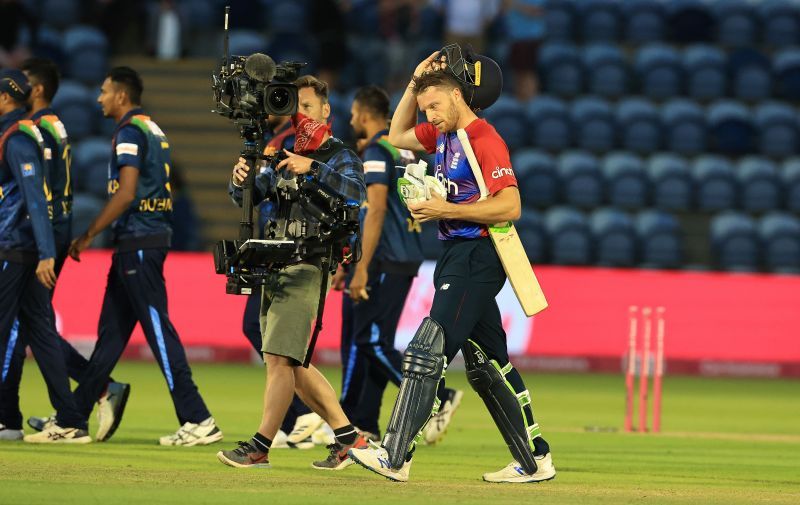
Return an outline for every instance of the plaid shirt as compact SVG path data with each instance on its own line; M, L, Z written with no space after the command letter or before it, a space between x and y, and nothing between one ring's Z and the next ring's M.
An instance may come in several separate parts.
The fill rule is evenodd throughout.
M326 164L318 161L318 168L317 179L323 184L346 200L356 201L360 206L366 199L366 188L363 171L362 162L358 156L349 149L343 149L331 157ZM276 173L273 167L267 166L255 177L254 198L254 205L257 205L271 195L275 194L275 184L286 172ZM234 185L231 179L229 183L229 194L236 205L242 207L242 188ZM268 218L274 218L276 210L273 204L270 209L265 213ZM328 142L342 142L337 139L331 138Z

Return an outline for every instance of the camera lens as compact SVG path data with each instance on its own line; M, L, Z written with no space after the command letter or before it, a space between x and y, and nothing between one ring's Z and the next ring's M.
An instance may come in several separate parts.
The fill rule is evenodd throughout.
M282 87L276 87L271 89L268 96L268 102L270 106L273 110L282 110L288 105L290 100L290 96L289 92L286 88Z

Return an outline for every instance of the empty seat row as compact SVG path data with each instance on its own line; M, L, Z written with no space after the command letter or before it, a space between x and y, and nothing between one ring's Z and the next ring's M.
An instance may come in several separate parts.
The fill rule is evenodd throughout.
M587 215L576 209L568 207L556 207L544 213L526 209L517 225L521 240L532 262L568 265L598 265L622 267L641 265L659 268L678 268L683 260L683 239L677 220L671 214L650 210L633 216L615 209L602 208Z
M586 209L596 208L605 205L631 209L639 209L651 206L668 210L684 210L718 211L738 208L751 212L765 212L781 208L800 213L800 158L789 159L780 167L768 159L751 156L734 163L720 156L710 155L701 156L692 161L670 153L662 153L645 160L629 152L612 152L600 159L585 151L567 151L556 157L542 151L527 149L514 153L512 160L523 201L526 205L543 208L564 203Z
M789 0L767 0L755 2L744 0L715 0L711 2L699 0L549 0L545 8L548 37L561 40L608 41L625 40L635 44L663 40L681 43L697 41L715 41L727 45L752 45L760 43L774 47L784 47L800 43L800 11L796 2Z
M779 272L800 272L800 220L797 216L785 213L770 213L757 220L748 215L734 212L725 212L713 218L711 224L711 242L714 259L718 267L728 270L740 270L751 271L763 269Z
M576 96L586 92L608 97L620 97L627 94L640 93L654 99L662 100L681 95L687 95L698 100L709 100L730 96L745 100L763 100L773 95L795 100L800 98L800 50L793 48L777 52L772 59L764 53L753 48L738 48L727 53L717 47L706 45L691 45L681 51L671 46L660 44L647 44L628 56L621 47L609 44L596 44L580 47L569 44L555 42L542 45L539 60L539 71L546 91L561 96Z

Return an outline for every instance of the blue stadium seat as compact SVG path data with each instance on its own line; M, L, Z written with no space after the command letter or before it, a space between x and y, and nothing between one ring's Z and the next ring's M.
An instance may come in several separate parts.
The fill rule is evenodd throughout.
M758 269L760 261L760 245L755 223L753 219L745 214L729 211L716 216L712 220L710 225L712 250L715 260L720 267L726 270L741 271L752 271Z
M292 61L309 62L309 67L304 67L303 72L310 72L315 68L316 56L316 49L311 41L304 38L296 38L284 36L275 36L268 42L267 47L261 51L265 52L277 62L284 61ZM373 55L371 47L365 46L363 53L353 54L352 60L361 61L359 58L363 58ZM373 68L385 70L386 64L383 60L375 60L370 62Z
M698 208L702 210L711 210L715 211L735 208L737 203L738 188L733 168L728 160L719 156L707 155L696 159L692 170L695 184Z
M55 62L58 66L61 73L64 74L68 70L67 65L68 59L64 50L64 46L62 33L48 26L42 26L38 29L34 51L35 55L39 57L47 58Z
M647 170L652 190L652 202L655 207L665 210L677 210L684 211L689 210L692 204L693 183L688 164L682 157L669 153L663 153L651 157L647 166Z
M584 0L577 3L581 27L581 31L584 41L589 42L612 42L617 40L621 31L621 20L619 10L619 3L615 0Z
M625 21L624 30L624 37L626 41L636 44L641 44L660 41L666 39L666 13L664 7L664 3L658 0L630 0L621 3L622 14Z
M104 80L108 66L108 43L105 36L99 29L89 26L77 25L67 30L64 34L64 49L68 57L68 76L87 84L98 84Z
M663 135L659 113L655 106L650 102L639 98L628 98L618 103L616 111L616 121L621 133L621 147L643 155L657 151L660 147Z
M636 55L634 65L636 74L639 80L642 93L653 99L662 100L678 95L681 91L683 74L679 55L675 49L669 46L655 43L642 47Z
M595 263L602 266L631 267L637 262L637 239L633 222L629 215L616 209L604 208L593 212L589 218L595 252Z
M586 265L592 262L591 235L588 221L585 215L575 209L567 207L557 207L547 212L545 216L545 226L549 235L550 259L552 263L564 265Z
M776 90L779 95L790 100L800 100L800 50L794 48L781 51L774 56L773 63L773 74L776 79Z
M778 209L781 204L781 189L777 169L774 163L764 158L749 156L742 159L739 163L737 171L737 177L739 182L741 209L751 212L760 212Z
M564 201L571 205L584 208L592 208L597 207L603 202L603 181L597 159L589 153L582 151L567 151L558 158L558 170Z
M329 93L329 101L331 108L331 115L330 120L332 124L331 128L335 137L345 140L349 140L353 135L352 128L350 125L352 100L356 90L354 89L348 93L344 94L333 91Z
M307 18L309 7L303 0L271 0L264 5L268 8L265 11L268 30L271 34L296 35L306 33L308 22ZM353 9L360 12L365 10L363 6L358 9ZM373 31L377 25L373 23L372 27Z
M72 230L73 238L82 235L104 207L106 202L106 198L95 196L91 194L78 192L74 194L72 209ZM103 232L93 240L92 247L108 248L112 245L111 240L111 227L107 227Z
M583 53L583 61L586 72L588 92L609 98L616 98L625 94L628 86L628 76L625 58L618 46L607 44L595 44L586 47Z
M779 213L775 212L764 216L758 224L758 232L763 245L764 261L770 271L800 273L800 219L796 216L786 213Z
M213 0L182 0L178 2L178 10L182 22L193 30L199 30L216 29L222 26L223 16L223 11L219 3Z
M545 152L530 149L516 151L512 156L512 166L517 177L523 204L534 207L548 207L557 204L560 194L559 178L554 158Z
M231 29L229 37L229 50L232 55L249 55L258 52L267 52L267 41L260 33L255 31L242 29Z
M781 158L789 156L797 152L798 145L800 145L800 128L797 122L797 112L793 107L780 102L766 102L759 105L755 110L755 124L759 135L758 146L761 153L772 157Z
M638 209L646 206L648 198L648 180L646 176L642 161L638 156L623 151L609 153L602 161L601 168L605 181L608 201L612 206L630 209Z
M758 21L752 4L746 0L726 0L713 2L712 11L715 18L717 33L717 40L720 44L731 47L743 47L755 45L758 35Z
M751 114L748 108L740 103L728 100L720 100L710 105L708 109L708 122L712 145L719 152L731 155L738 155L750 153L754 150L756 132L751 120Z
M731 92L735 97L745 100L764 100L770 96L772 87L772 71L769 58L761 52L753 48L740 48L730 53L728 59L728 70L731 80Z
M37 15L41 16L38 20L44 25L59 29L65 29L80 22L81 12L81 2L78 0L44 0L37 11Z
M90 136L96 129L97 105L95 101L96 97L84 86L73 81L65 80L60 83L52 104L54 109L64 124L72 142Z
M641 264L646 267L665 268L677 268L681 266L684 256L684 249L680 227L676 218L671 214L654 210L649 210L640 213L636 218L635 224L640 246L640 252Z
M800 212L800 158L792 158L784 161L780 173L785 196L786 209L795 212Z
M584 97L576 100L572 103L571 118L575 133L575 141L578 147L596 152L604 152L612 149L615 144L615 126L611 108L608 102L594 97Z
M576 15L574 3L561 0L547 0L545 7L545 22L547 29L547 39L551 40L565 42L574 40L577 32L577 24L575 20Z
M542 45L539 54L539 73L542 77L544 87L549 93L564 97L572 97L581 93L583 82L582 64L578 51L574 45L558 43L549 43Z
M674 99L664 104L661 111L662 119L662 124L665 130L665 146L667 150L683 155L698 155L706 150L707 144L706 116L704 111L697 103L684 99Z
M702 0L672 0L664 2L667 10L667 25L670 29L669 37L671 41L681 44L699 42L710 42L714 31L714 19L709 10L708 4Z
M541 95L528 102L526 109L526 115L530 134L528 138L529 142L535 147L552 151L560 151L571 145L572 139L572 128L568 110L563 101L551 96Z
M757 13L762 25L763 42L769 45L778 48L793 46L800 44L800 15L796 8L796 3L791 0L763 0L756 5Z
M538 212L529 208L525 208L520 219L514 224L517 230L521 241L531 263L542 263L546 261L547 257L547 246L548 248L547 236L542 215Z
M495 103L484 112L485 118L492 124L503 139L511 152L524 146L527 142L527 136L526 119L522 103L509 95L501 95Z
M686 78L687 93L691 97L698 100L706 100L717 99L725 96L727 79L726 72L726 57L720 49L714 46L698 44L688 47L684 53L683 62Z
M72 178L75 192L85 192L99 198L105 198L107 194L108 172L108 167L111 156L111 146L109 140L104 138L94 137L82 141L74 145L72 172Z

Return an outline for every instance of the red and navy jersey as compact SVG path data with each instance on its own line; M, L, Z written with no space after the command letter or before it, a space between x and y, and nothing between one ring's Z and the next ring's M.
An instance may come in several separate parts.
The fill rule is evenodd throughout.
M416 136L428 153L435 153L435 168L434 175L447 190L447 201L458 204L473 203L479 201L480 193L478 185L456 132L440 133L432 123L419 123L415 129ZM465 128L471 145L481 170L489 194L493 195L505 188L518 185L511 165L509 152L505 143L493 127L483 119L476 119ZM459 238L471 239L487 236L488 231L485 225L461 220L439 220L439 238L444 241Z

